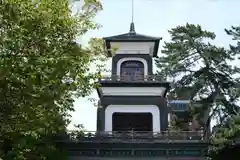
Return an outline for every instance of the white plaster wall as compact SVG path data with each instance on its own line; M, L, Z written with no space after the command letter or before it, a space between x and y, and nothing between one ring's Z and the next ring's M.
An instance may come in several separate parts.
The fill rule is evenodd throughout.
M155 43L153 42L111 42L111 47L116 47L117 49L116 53L114 54L148 54L152 55L153 53L153 48Z
M144 74L145 76L148 75L148 64L146 60L142 58L136 57L127 57L120 59L117 63L117 75L120 76L121 68L121 64L126 61L139 61L143 63L144 65Z
M112 96L144 96L163 96L164 93L166 89L165 87L101 87L103 95Z
M153 132L160 132L161 128L160 123L160 113L159 108L155 105L109 105L105 110L105 131L112 131L112 117L113 113L117 112L126 113L151 113L153 117Z

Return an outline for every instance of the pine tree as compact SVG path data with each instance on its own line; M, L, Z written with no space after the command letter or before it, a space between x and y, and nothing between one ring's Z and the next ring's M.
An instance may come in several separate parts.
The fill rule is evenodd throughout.
M210 153L213 160L224 160L230 157L228 156L231 155L232 159L239 159L240 153L239 155L240 145L239 141L240 135L240 113L239 111L233 116L228 116L228 118L222 121L220 125L218 125L215 133L213 133L211 140L212 141L212 145L210 148ZM240 47L240 41L239 43L240 37L240 27L236 27L232 26L229 30L225 29L226 33L231 36L233 37L233 38L237 43L237 45L234 45L230 44L230 49L229 53L230 53L236 57L234 58L238 60L240 59L239 55ZM232 88L232 89L235 93L235 95L239 95L239 88ZM237 67L236 70L240 70ZM236 77L237 80L240 77Z
M170 30L169 32L171 36L171 41L164 44L162 54L156 61L156 65L158 69L158 74L166 77L172 81L172 89L170 95L177 92L180 93L186 88L190 88L188 91L189 98L193 103L191 112L193 117L199 119L205 115L207 110L211 110L212 112L207 119L203 122L205 125L205 129L209 127L211 119L217 117L222 124L228 119L239 115L239 106L237 102L240 95L239 88L239 80L238 75L240 71L239 67L232 65L232 64L239 52L239 44L236 46L230 46L231 50L211 44L211 42L215 39L216 35L212 32L204 30L200 25L188 24L182 26L178 26ZM233 36L236 41L240 39L240 28L233 28L227 31L227 33ZM193 105L197 103L197 106Z
M202 105L202 109L206 109L210 107L215 110L211 117L217 114L217 112L222 112L224 115L223 119L230 115L236 115L238 112L238 105L236 105L236 101L239 96L238 89L239 79L234 77L239 73L239 68L228 63L235 59L235 53L229 51L222 47L218 47L209 43L217 37L213 32L205 31L199 25L187 24L184 26L179 26L169 31L172 38L170 42L165 42L162 52L163 56L156 59L156 64L158 68L158 74L164 75L173 80L173 91L177 89L192 88L189 95L191 95L190 100L197 101Z

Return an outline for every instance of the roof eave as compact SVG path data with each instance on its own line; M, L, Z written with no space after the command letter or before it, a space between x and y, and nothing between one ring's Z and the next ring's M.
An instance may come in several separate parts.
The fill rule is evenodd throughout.
M152 57L157 57L159 47L160 41L161 40L163 39L161 38L157 40L156 39L153 51L153 53Z
M127 39L128 38L124 39L114 39L110 38L112 39L108 38L110 39L104 39L105 41L114 42L152 42L161 40L159 39L129 39L131 38Z
M102 39L106 40L105 41L105 43L108 55L110 57L112 56L111 49L111 42L155 42L154 48L153 51L153 55L151 56L156 57L157 57L158 51L160 40L162 40L162 37L158 37L160 38L146 40L145 38L145 40L141 39L134 39L136 40L132 39L113 39L106 37Z
M139 34L137 34L131 35L127 33L123 34L107 37L103 37L103 39L106 41L113 41L115 42L122 41L120 42L125 41L145 41L143 42L147 41L151 41L162 40L162 37L155 37L147 36ZM130 37L135 37L135 39L133 38ZM139 38L136 38L137 37Z

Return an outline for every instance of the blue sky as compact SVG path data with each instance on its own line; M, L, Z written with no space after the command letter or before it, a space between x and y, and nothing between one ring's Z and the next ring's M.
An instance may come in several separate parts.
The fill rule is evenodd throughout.
M187 23L200 24L202 28L216 33L217 37L213 44L227 47L230 42L231 44L231 37L227 36L224 31L225 28L230 28L231 25L240 25L239 8L240 4L240 0L134 0L134 19L136 32L143 34L152 36L163 37L162 41L169 41L170 37L169 38L168 30L177 26L178 25L183 25ZM90 37L102 37L114 35L126 32L128 32L131 19L131 0L101 0L103 7L103 11L98 14L95 20L103 26L101 29L88 32L82 39L82 43L86 43ZM69 128L71 128L72 124L84 124L85 128L92 131L96 130L96 107L85 98L76 99L75 106L75 111L72 115L72 122ZM97 98L95 91L91 96ZM110 62L106 66L111 67ZM163 43L160 44L160 48Z

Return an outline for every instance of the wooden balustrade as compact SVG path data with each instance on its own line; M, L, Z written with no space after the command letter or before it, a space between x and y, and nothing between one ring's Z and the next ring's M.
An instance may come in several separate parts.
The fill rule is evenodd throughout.
M202 141L204 140L203 133L204 132L198 131L188 131L174 132L170 131L162 132L143 132L139 131L119 132L110 131L112 132L103 131L105 132L97 131L91 131L75 132L71 131L71 135L69 138L73 140L80 141L130 141Z
M162 82L162 77L157 75L153 75L139 76L132 76L124 75L126 76L112 75L103 75L99 80L100 82L109 81L113 81L118 82L116 81L127 82L147 82L145 81L150 82Z

